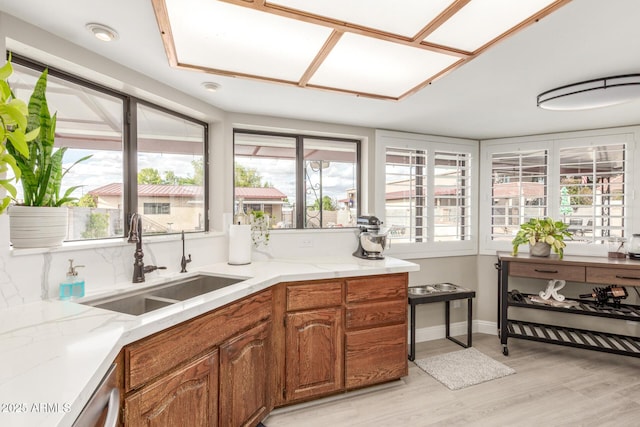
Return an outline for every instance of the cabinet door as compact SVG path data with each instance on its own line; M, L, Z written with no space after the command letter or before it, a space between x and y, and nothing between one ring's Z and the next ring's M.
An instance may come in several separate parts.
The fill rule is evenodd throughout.
M131 427L201 426L206 427L217 426L218 378L218 351L214 352L193 362L185 367L170 374L154 383L132 394L125 399L125 406L124 425Z
M270 356L272 351L271 346L271 322L269 321L258 325L220 345L220 411L219 416L220 426L236 427L241 426L254 426L264 419L272 409L271 400L272 382Z
M342 389L344 381L343 342L343 316L341 307L337 307L300 312L286 314L286 332L285 353L286 379L285 400L289 402L331 393Z
M407 348L407 330L406 323L396 325L350 332L346 333L346 389L352 389L397 379L408 375Z

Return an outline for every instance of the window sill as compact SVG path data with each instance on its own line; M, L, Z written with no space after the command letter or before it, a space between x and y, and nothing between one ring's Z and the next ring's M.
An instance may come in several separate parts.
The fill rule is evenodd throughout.
M107 248L128 246L133 244L127 242L127 238L114 238L112 239L105 239L86 241L80 241L64 242L62 246L51 248L39 248L17 249L11 248L10 252L12 256L24 256L48 253L60 253L84 250L89 249L102 249ZM166 242L177 241L181 240L181 233L158 236L143 236L143 245ZM185 240L192 240L224 236L226 233L218 232L200 232L198 233L185 233Z

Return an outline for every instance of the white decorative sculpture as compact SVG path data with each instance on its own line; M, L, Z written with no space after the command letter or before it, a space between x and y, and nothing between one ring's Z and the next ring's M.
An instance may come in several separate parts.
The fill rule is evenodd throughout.
M545 300L552 298L557 301L564 301L565 297L557 292L566 285L566 280L561 280L555 279L549 281L547 287L545 291L540 291L539 296Z

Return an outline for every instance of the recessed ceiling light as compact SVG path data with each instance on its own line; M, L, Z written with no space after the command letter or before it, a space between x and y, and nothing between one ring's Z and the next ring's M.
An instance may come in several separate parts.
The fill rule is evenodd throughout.
M218 89L219 91L220 86L219 84L212 82L203 82L202 85L205 89L206 90L210 92L216 92Z
M115 40L119 38L118 33L113 29L109 27L102 24L96 23L90 23L86 24L86 28L98 39L102 41L109 42Z

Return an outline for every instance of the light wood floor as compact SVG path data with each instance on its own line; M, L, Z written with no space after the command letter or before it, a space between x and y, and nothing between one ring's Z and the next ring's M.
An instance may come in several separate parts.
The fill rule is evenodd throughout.
M516 374L455 391L450 390L409 361L409 374L398 386L284 413L269 416L263 423L268 427L294 427L415 426L534 426L538 427L557 426L640 426L640 358L635 358L514 339L509 340L509 357L503 356L498 338L492 335L474 334L472 343L476 349L516 370ZM417 344L416 359L463 349L450 341L444 339Z

